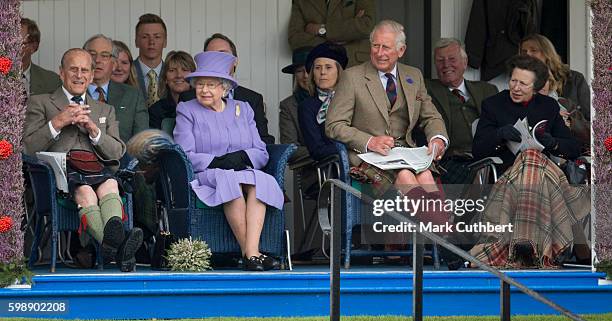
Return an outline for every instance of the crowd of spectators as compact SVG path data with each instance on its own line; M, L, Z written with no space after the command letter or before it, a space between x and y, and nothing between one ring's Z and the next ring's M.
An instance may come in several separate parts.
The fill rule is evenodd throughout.
M549 267L559 265L574 243L574 225L588 217L589 187L570 185L558 165L547 157L553 155L572 160L582 155L589 143L576 140L571 114L578 111L588 121L590 117L590 91L584 77L562 62L550 40L538 34L526 35L508 62L509 89L501 91L489 83L464 79L469 57L458 39L444 38L435 42L433 59L438 78L426 79L419 69L398 62L406 52L406 35L403 25L391 20L375 21L375 5L373 0L358 0L344 4L330 0L319 6L307 1L295 1L292 7L288 40L293 53L292 63L281 71L293 75L293 93L280 102L280 143L299 146L289 163L318 162L337 153L335 141L345 144L349 153L351 177L362 184L371 184L378 198L393 195L444 201L444 184L473 184L475 176L468 164L493 155L504 160L497 168L502 175L495 184L485 210L471 219L483 222L516 224L513 234L487 234L462 247L488 263L496 266ZM173 135L191 162L197 179L190 184L197 197L208 206L221 206L241 249L240 262L245 270L260 271L278 268L278 260L258 251L267 206L282 209L284 201L282 187L269 175L260 170L269 162L265 144L275 144L275 138L269 134L263 95L239 85L235 77L239 57L234 41L218 32L205 39L202 52L193 57L185 51L169 51L163 59L168 34L163 18L149 13L141 16L135 28L136 58L124 43L101 34L91 36L80 48L67 49L60 62L59 75L36 65L30 59L39 46L41 34L35 22L24 17L20 22L23 40L22 73L28 99L24 136L25 153L34 155L40 151L69 152L76 149L92 152L105 166L100 172L90 176L68 166L70 198L78 205L83 249L92 238L100 244L106 264L115 261L122 271L133 271L138 250L156 233L155 188L143 179L136 179L135 228L123 231L121 189L114 175L119 165L126 163L125 142L147 128L162 129L164 119L176 119ZM408 169L384 170L363 161L357 154L371 152L386 156L394 147L416 147L425 145L434 160L431 167L421 172ZM517 120L525 118L531 127L545 119L547 124L535 134L544 150L529 149L514 155L507 142L521 142L521 134L513 127ZM439 209L421 212L417 220L442 224L453 221L453 214ZM463 266L452 253L442 254L450 270ZM570 101L570 111L561 103ZM443 236L453 241L452 233Z

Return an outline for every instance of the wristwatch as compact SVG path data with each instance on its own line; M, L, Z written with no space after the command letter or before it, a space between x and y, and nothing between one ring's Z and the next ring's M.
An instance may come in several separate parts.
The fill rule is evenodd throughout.
M318 32L318 36L325 37L326 33L326 29L325 24L321 24L319 29Z

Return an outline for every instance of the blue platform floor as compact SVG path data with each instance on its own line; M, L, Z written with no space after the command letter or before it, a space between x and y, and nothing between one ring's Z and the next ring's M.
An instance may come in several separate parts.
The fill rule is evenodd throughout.
M193 318L227 316L259 316L313 316L329 314L329 267L325 265L313 266L298 266L292 271L250 272L228 269L197 273L156 272L140 266L134 273L120 273L116 269L96 270L76 270L59 267L53 275L44 267L37 268L33 286L19 289L0 289L0 317L49 317L81 319L117 318L128 319L159 318ZM408 266L376 266L357 266L341 272L341 311L343 315L411 315L412 273ZM477 270L443 271L428 270L424 274L424 315L499 315L499 280L491 274ZM584 270L521 270L505 272L574 313L601 313L612 312L612 285L603 284L603 274ZM555 312L514 289L511 298L513 314L549 314ZM26 303L25 307L35 311L9 311L9 303ZM51 311L40 311L42 305L49 307Z

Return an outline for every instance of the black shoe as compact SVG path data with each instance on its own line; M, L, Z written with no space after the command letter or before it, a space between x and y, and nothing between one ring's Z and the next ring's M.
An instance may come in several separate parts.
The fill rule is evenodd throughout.
M449 271L453 271L465 266L465 262L461 259L457 259L457 260L447 262L447 266Z
M262 253L259 257L262 263L264 270L266 271L274 269L280 269L280 261L270 256L267 256L263 254Z
M103 236L101 247L103 258L104 264L110 263L116 256L117 252L121 245L124 241L124 231L122 222L120 217L111 217L104 227Z
M138 249L142 245L143 239L143 231L139 228L135 227L127 233L124 243L121 246L117 253L116 260L117 264L122 272L131 272L134 270L136 263L135 255Z
M77 253L73 255L73 259L74 267L78 268L89 269L93 268L96 263L95 256L96 258L96 251L92 244L80 249Z
M244 266L244 270L247 271L264 271L264 267L262 261L259 257L255 256L251 256L250 258L246 258L246 257L243 258Z

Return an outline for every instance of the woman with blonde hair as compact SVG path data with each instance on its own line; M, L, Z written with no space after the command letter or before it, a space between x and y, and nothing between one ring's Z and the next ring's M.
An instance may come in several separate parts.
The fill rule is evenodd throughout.
M112 40L113 46L117 48L117 54L116 63L111 76L111 80L120 83L124 83L132 86L138 89L140 89L136 75L135 67L133 65L133 58L129 48L124 42L117 40Z
M519 49L520 55L527 55L536 58L545 63L549 69L552 76L551 83L551 90L556 91L559 96L567 98L578 105L581 112L587 120L590 120L590 90L587 82L581 73L570 69L568 65L563 63L550 40L544 36L539 34L531 34L522 39Z
M191 89L190 83L185 78L186 75L196 70L196 65L191 55L183 51L172 51L167 54L162 68L160 74L161 75L158 90L158 95L161 99L149 107L149 124L151 128L161 129L161 125L164 118L176 118L176 108L180 94Z

